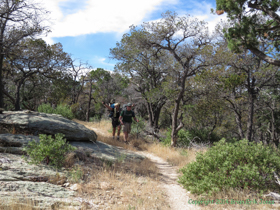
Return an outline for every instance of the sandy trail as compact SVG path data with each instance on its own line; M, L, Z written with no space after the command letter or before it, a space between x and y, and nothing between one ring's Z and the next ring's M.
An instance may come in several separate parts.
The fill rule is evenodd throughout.
M147 152L137 152L137 153L145 156L155 163L155 164L159 169L160 173L162 174L162 178L160 181L162 186L166 193L168 197L170 206L172 210L183 210L196 209L200 209L200 208L192 204L187 203L190 199L185 189L179 185L177 181L178 177L178 173L177 173L175 168L173 167L167 162L161 158Z
M193 210L200 209L199 207L188 203L190 199L187 192L183 187L179 185L177 181L178 179L178 174L176 168L171 166L170 164L161 158L153 154L147 152L141 151L137 151L139 152L134 152L136 153L144 156L150 159L159 169L160 174L162 174L160 182L160 184L166 193L169 200L169 204L171 209L174 210ZM93 127L89 127L91 129L98 133L102 135L106 136L109 135L102 132L102 131L97 128Z

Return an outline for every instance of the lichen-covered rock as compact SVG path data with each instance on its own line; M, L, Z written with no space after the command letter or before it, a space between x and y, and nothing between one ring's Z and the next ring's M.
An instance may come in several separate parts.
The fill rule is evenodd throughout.
M60 115L54 114L48 114L30 111L28 110L26 111L4 111L0 116L0 125L5 126L15 127L27 132L37 135L38 134L44 134L53 135L57 133L63 133L66 139L70 141L89 141L96 142L97 136L95 132L89 129L82 125L72 121L65 118Z
M12 199L16 199L15 202L24 199L31 199L39 203L46 207L50 207L52 205L57 202L66 203L73 203L75 192L60 185L55 185L50 182L50 177L54 177L59 175L60 179L66 176L66 171L61 170L57 171L50 167L45 165L31 165L22 159L22 156L18 155L10 154L6 153L2 153L0 156L0 201L2 204L11 202L13 204Z

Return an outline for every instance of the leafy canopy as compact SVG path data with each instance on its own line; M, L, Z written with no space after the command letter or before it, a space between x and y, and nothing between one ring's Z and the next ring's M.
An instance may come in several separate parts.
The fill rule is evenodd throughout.
M275 65L280 66L280 61L272 58L274 57L273 50L280 51L279 45L280 43L280 16L278 15L280 10L280 2L277 0L216 0L217 7L216 8L218 14L223 14L218 11L225 11L228 17L232 24L228 29L224 29L224 33L226 38L228 42L228 47L235 52L240 52L240 46L251 51L262 59L266 61ZM271 56L267 56L268 53Z

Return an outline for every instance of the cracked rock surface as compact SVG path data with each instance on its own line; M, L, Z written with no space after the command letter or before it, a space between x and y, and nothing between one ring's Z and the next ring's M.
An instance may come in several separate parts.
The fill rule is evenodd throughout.
M89 141L94 142L97 140L97 136L95 132L91 130L80 124L65 118L60 115L54 114L48 114L31 111L27 110L28 111L4 111L3 114L0 114L0 125L7 127L11 129L19 129L23 132L27 132L28 134L32 134L36 136L39 134L44 134L53 135L57 133L63 133L66 139L70 141Z

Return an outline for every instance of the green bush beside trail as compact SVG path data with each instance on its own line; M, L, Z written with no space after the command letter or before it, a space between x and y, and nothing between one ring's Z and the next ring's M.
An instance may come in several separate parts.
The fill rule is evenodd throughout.
M58 133L59 134L55 134L55 139L54 137L53 139L51 135L39 134L40 141L38 144L36 141L32 141L28 143L28 146L24 148L24 150L31 159L29 163L34 164L38 164L47 159L48 159L50 165L54 166L57 168L61 168L63 165L65 161L65 155L69 152L74 151L76 148L69 144L64 138L64 134Z
M247 140L243 140L233 143L227 143L223 138L220 142L216 142L205 154L199 153L196 158L196 161L189 164L185 167L181 169L182 175L179 180L179 183L183 184L184 187L192 193L203 194L205 193L210 195L214 192L217 192L223 189L235 188L250 189L256 190L260 192L271 190L279 190L279 186L275 182L274 171L277 175L280 170L280 161L279 150L269 146L265 146L261 143L249 142Z

